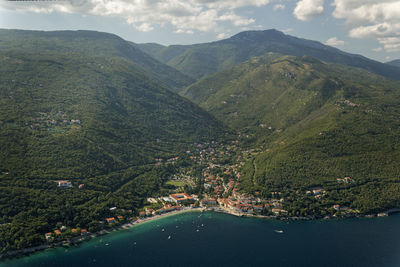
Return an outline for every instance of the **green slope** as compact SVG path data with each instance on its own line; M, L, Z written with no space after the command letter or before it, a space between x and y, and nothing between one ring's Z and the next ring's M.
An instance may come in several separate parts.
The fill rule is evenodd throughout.
M195 141L214 133L214 127L218 132L218 124L211 116L188 101L158 85L135 69L134 64L117 58L95 58L72 53L56 53L26 54L10 52L1 54L1 111L0 115L1 127L1 147L7 147L0 152L2 167L27 176L75 177L90 176L136 165L152 162L154 155L158 150L172 152L181 144ZM77 119L81 122L70 122Z
M136 46L157 59L196 79L227 69L237 64L248 60L255 56L261 56L268 52L278 53L287 55L300 56L307 55L328 62L343 64L351 66L363 68L370 71L387 77L393 79L400 79L400 71L396 67L381 63L358 55L346 53L335 48L324 45L318 42L297 38L275 30L267 30L263 31L250 31L242 32L224 40L209 43L190 45L172 45L167 47L150 44L140 44Z
M0 252L44 244L44 233L55 231L58 221L70 229L80 227L94 232L108 226L102 224L106 218L119 215L129 218L135 215L148 195L162 194L162 186L175 167L171 165L154 168L155 158L160 157L166 158L183 154L191 143L217 138L221 132L220 124L210 115L189 101L156 83L131 61L116 57L96 57L75 52L36 52L18 50L0 50ZM56 180L71 180L73 187L66 189L58 188ZM74 235L68 229L63 235L67 239ZM115 213L109 210L114 206L119 207ZM84 188L79 189L78 184L84 184Z
M324 63L308 57L279 56L275 54L269 54L236 66L231 69L203 79L186 89L183 94L232 127L245 133L255 140L260 153L253 155L243 170L242 188L251 191L258 190L267 192L292 188L298 190L305 190L314 186L323 186L337 190L336 178L352 176L359 184L338 198L342 204L351 205L365 212L375 211L400 205L400 122L400 84L365 71L340 65Z
M29 51L38 53L47 52L79 52L94 56L106 56L119 57L128 60L145 71L147 75L159 82L169 87L173 90L177 91L193 82L194 80L174 69L156 60L140 50L132 46L131 43L113 34L91 31L49 31L51 32L37 31L8 30L0 29L0 49L8 49L12 48L15 51Z

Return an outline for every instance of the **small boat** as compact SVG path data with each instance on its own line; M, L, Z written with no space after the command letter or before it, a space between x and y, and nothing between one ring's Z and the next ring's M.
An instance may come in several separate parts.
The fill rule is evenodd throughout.
M163 232L166 230L163 228L162 231Z
M196 232L199 232L199 229L197 229Z
M283 233L283 230L275 230L276 233Z
M107 246L110 244L108 243L104 244Z
M168 239L171 239L171 236L168 236Z

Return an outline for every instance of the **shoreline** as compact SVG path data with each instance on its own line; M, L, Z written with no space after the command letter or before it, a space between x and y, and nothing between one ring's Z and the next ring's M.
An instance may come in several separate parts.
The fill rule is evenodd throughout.
M142 224L171 216L185 213L189 212L202 211L207 210L201 206L197 208L185 208L178 210L162 214L141 219L135 221L122 224L110 229L104 229L98 232L92 233L85 236L75 237L69 240L66 240L50 244L43 244L38 246L26 248L18 250L9 251L2 254L0 254L0 262L3 260L27 256L36 252L43 251L47 249L51 249L66 246L72 246L77 245L83 242L91 240L94 238L117 231L126 230Z
M210 207L206 208L206 211L210 211L232 215L238 217L260 218L261 219L283 220L288 221L296 221L300 220L304 221L319 220L345 219L356 218L374 218L387 217L395 213L400 213L400 208L393 208L386 211L374 214L356 215L333 216L333 215L322 217L318 217L314 215L306 217L301 217L293 216L295 217L286 216L272 215L250 214L240 213L236 213L228 209L218 206L215 207Z
M92 233L82 237L81 236L51 244L44 244L37 246L18 250L10 251L0 254L0 262L4 260L26 256L41 251L48 249L58 248L64 246L76 246L83 242L91 240L94 238L117 231L126 230L145 223L172 216L189 212L199 212L208 211L227 214L238 217L243 217L276 220L281 220L296 221L301 220L305 221L318 220L343 219L356 218L373 218L386 217L393 213L400 213L400 208L393 208L381 213L366 215L356 215L337 217L333 216L319 217L314 216L304 217L293 217L272 215L268 216L267 215L236 213L218 206L219 207L207 207L187 208L141 219L136 220L136 221L123 224L107 230L104 229L98 232Z

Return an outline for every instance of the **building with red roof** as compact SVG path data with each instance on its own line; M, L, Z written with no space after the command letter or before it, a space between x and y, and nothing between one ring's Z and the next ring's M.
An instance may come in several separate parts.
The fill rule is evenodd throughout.
M193 201L193 198L189 195L185 193L178 193L176 194L172 194L171 193L170 198L177 203L180 203L184 201Z

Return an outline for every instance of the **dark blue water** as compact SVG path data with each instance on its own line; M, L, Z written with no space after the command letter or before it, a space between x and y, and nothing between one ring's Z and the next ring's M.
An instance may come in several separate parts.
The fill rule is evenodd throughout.
M250 218L240 218L224 214L191 212L161 219L136 226L128 230L116 232L84 243L76 248L60 248L38 253L31 256L0 263L0 266L87 266L359 266L363 267L374 266L400 266L400 214L385 218L300 222L284 222ZM284 233L276 233L280 229Z

